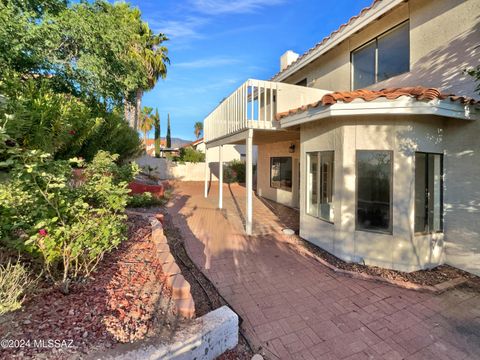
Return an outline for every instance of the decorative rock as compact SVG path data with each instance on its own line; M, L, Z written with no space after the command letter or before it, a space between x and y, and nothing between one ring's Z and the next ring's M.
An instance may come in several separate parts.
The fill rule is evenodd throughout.
M251 360L262 360L264 359L263 356L262 356L259 354L255 354L252 358Z
M286 228L282 230L282 233L288 236L292 236L295 235L295 234L294 230L287 228Z

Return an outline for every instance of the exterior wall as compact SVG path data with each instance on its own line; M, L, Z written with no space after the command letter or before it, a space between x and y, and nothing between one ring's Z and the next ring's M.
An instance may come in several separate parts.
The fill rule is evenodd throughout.
M280 142L258 145L257 178L257 193L258 195L285 205L292 207L298 207L299 203L299 171L300 143L297 141L287 141L285 142ZM270 187L270 157L292 157L292 191L283 190ZM293 142L295 145L295 153L289 153L289 147Z
M333 119L302 125L301 132L301 168L300 233L302 237L347 261L363 262L367 264L407 271L412 271L441 264L444 260L443 241L443 234L438 235L416 236L414 232L414 151L443 152L444 144L442 123L438 119L395 117L389 115L388 119L380 117L358 117L350 119ZM355 230L356 188L356 150L393 150L393 235ZM330 223L306 214L306 152L335 150L334 195L334 224Z
M480 276L480 162L480 144L479 140L480 130L480 122L463 122L452 120L447 120L445 129L447 150L445 160L445 195L444 199L445 219L446 262L451 265L476 274Z
M134 160L141 168L150 166L153 169L151 174L158 176L161 180L176 179L186 181L204 181L205 177L205 163L189 163L181 164L173 162L165 158L156 158L148 155L144 155ZM218 164L213 164L210 168L210 174L211 180L218 180Z
M246 145L233 145L223 145L222 156L222 160L225 162L229 162L233 160L245 160L246 150ZM219 147L208 148L207 155L207 160L210 162L219 162ZM253 149L253 163L256 164L257 154L257 150L255 146ZM203 142L201 146L197 147L198 150L205 152L205 146Z
M401 5L385 16L374 22L364 29L291 76L285 81L293 84L307 77L308 86L336 91L351 90L351 77L350 52L372 39L406 20L410 19L410 72L394 77L370 86L373 90L389 87L414 86L437 87L445 92L460 95L473 96L475 87L472 78L464 74L463 70L468 67L477 65L480 51L477 46L480 35L480 21L478 17L480 10L480 2L476 0L411 0Z

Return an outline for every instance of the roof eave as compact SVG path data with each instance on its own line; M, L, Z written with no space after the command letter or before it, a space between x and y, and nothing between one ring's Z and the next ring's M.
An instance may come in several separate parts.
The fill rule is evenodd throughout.
M353 23L348 25L338 33L333 35L333 37L326 41L326 43L311 51L310 53L303 56L289 67L277 74L272 79L272 81L282 81L301 69L317 58L365 27L369 24L393 9L405 1L406 0L384 0L361 16L356 19Z
M393 100L386 100L366 102L362 100L348 103L340 102L327 106L320 106L301 112L284 117L280 121L282 128L286 128L299 125L324 118L335 117L369 115L427 115L447 117L470 121L480 120L480 110L474 106L455 103L449 100L443 100L419 101L411 98L401 99Z

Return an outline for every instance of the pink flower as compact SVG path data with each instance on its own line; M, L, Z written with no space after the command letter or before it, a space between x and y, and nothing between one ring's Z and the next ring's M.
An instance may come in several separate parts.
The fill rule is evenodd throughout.
M76 131L74 130L70 130L69 133L71 135L75 135L76 133Z
M40 236L44 237L48 235L48 234L47 230L42 228L42 229L39 230L38 233Z

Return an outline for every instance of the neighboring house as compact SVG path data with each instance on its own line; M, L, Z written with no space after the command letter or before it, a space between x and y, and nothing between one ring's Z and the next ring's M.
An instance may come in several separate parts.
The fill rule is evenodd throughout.
M234 160L238 160L245 161L246 157L246 149L245 145L226 145L222 146L222 162L229 162ZM189 144L184 145L183 147L191 147L206 154L209 159L217 160L219 157L219 147L211 147L208 149L208 153L206 153L206 145L204 141L204 137L196 140ZM253 151L253 163L256 164L257 158L257 149L255 145Z
M146 147L145 145L147 155L151 156L155 156L155 140L153 139L147 139L146 142ZM166 147L166 143L165 139L161 139L160 144L160 148L163 149Z
M473 100L475 83L463 70L470 66L477 66L480 55L480 0L377 0L300 57L290 51L281 56L281 70L269 81L249 80L223 101L204 121L206 148L245 143L247 162L247 201L246 232L252 233L252 144L258 145L257 194L281 203L300 207L300 236L345 260L407 271L431 267L444 262L480 275L480 102Z

